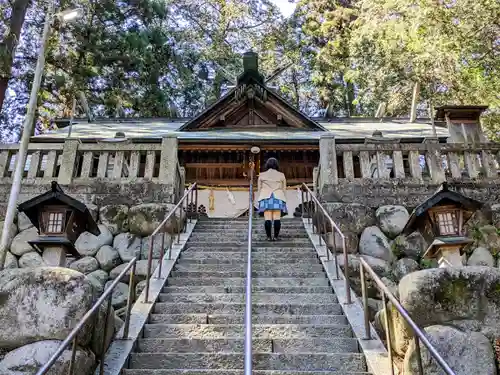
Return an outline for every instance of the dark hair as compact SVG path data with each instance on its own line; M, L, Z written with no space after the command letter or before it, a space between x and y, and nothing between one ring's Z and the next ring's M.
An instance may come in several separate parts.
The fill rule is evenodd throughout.
M278 171L279 171L279 164L277 159L273 157L272 157L268 159L265 164L265 169L266 171L270 169L274 169Z

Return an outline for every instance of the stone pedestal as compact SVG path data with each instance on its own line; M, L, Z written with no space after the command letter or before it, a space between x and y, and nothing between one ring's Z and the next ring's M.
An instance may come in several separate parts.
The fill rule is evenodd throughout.
M459 248L442 248L437 252L436 257L438 261L439 268L452 267L458 267L462 266L462 260Z
M46 247L42 253L42 257L44 262L47 266L60 267L64 267L66 263L66 252L63 247Z

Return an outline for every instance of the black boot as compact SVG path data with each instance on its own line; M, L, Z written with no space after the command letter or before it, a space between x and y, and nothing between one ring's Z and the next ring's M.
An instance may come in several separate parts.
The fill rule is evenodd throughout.
M265 223L265 229L267 237L268 240L272 240L271 236L271 232L272 224L271 220L266 220Z
M281 221L279 220L274 220L274 238L275 240L279 240L279 234L281 227Z

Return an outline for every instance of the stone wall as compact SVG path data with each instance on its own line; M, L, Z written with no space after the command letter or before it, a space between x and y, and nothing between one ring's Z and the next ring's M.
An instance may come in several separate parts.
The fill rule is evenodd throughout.
M445 180L451 187L465 195L486 203L494 204L500 201L499 170L500 145L491 143L471 145L454 143L438 143L437 139L427 139L422 143L402 143L395 139L374 138L368 139L362 144L338 144L331 134L320 139L320 162L315 177L317 191L325 202L361 203L377 209L380 205L392 204L414 207L431 196Z

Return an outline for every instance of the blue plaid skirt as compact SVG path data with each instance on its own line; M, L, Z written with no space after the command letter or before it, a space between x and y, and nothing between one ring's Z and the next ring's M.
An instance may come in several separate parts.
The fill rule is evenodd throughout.
M274 197L273 193L270 198L264 199L259 201L259 212L262 213L269 210L280 210L282 213L287 214L287 209L286 202L285 202Z

